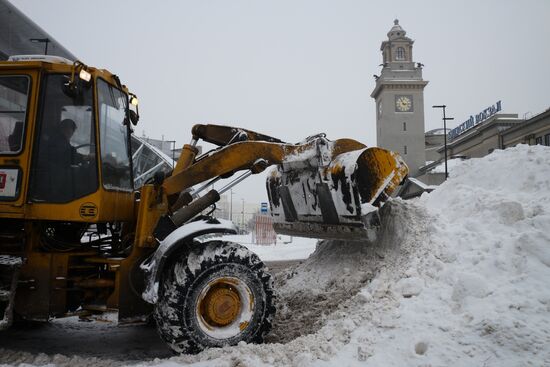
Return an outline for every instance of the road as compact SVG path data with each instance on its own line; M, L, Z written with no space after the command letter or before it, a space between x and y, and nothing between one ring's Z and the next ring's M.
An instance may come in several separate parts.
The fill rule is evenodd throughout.
M267 262L265 263L268 268L270 273L276 277L280 272L294 265L296 265L304 261L305 260L287 260L283 261L273 261Z
M18 324L6 331L0 332L0 365L5 364L34 363L40 354L74 356L87 359L96 357L102 360L107 365L125 364L134 361L143 361L171 357L173 353L158 336L154 325L129 325L119 326L114 322L107 319L93 322L84 322L74 318L54 320L48 323L38 324ZM279 261L266 263L273 275L277 276L281 271L301 261Z

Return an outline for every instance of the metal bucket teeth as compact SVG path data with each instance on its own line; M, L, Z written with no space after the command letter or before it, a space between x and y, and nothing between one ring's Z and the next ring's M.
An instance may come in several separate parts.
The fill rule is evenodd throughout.
M377 210L407 176L408 169L402 158L396 153L380 148L365 148L349 151L342 151L339 141L329 142L325 141L317 146L317 159L312 159L309 154L307 160L291 159L272 170L267 180L268 193L275 230L279 233L306 237L359 240L372 239L378 222Z

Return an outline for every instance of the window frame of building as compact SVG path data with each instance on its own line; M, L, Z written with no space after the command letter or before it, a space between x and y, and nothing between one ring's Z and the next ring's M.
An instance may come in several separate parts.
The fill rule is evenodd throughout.
M535 139L535 145L543 145L543 137L541 136L537 137Z
M395 60L398 61L402 61L406 60L405 51L404 47L397 47L395 56Z
M407 129L406 122L403 122L403 131L407 131Z
M407 155L407 147L408 146L404 145L404 155Z
M550 146L550 134L546 134L544 137L544 142L546 146Z

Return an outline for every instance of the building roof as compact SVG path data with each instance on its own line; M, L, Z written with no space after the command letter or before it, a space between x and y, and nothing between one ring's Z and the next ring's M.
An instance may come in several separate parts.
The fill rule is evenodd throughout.
M445 133L445 129L443 128L437 128L426 132L425 135L446 135L444 134L447 133L452 129L448 128L446 130L446 132Z
M397 19L394 20L394 25L387 34L389 39L392 40L398 38L404 37L406 33L406 32L399 24L399 20Z
M507 129L515 125L520 124L525 120L518 118L518 114L505 114L497 113L486 120L471 128L470 128L454 138L448 140L447 147L453 147L471 139L474 138L481 132L496 125L503 129ZM443 151L444 147L440 147L437 151Z
M0 60L6 60L9 56L25 54L27 55L44 54L46 44L43 42L32 42L31 39L35 39L48 40L48 54L63 57L73 61L78 58L69 51L51 36L7 0L0 0Z
M500 133L502 134L500 135L504 135L515 132L515 131L528 127L528 125L532 124L542 119L550 117L550 108L547 109L547 110L532 117L519 124L508 129Z

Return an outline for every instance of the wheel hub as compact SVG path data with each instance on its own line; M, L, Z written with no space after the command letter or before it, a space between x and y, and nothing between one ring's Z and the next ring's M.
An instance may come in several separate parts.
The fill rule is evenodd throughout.
M212 285L200 302L199 305L201 315L206 322L208 324L215 327L226 326L235 321L241 310L241 298L236 288L229 282L227 282L222 279Z

